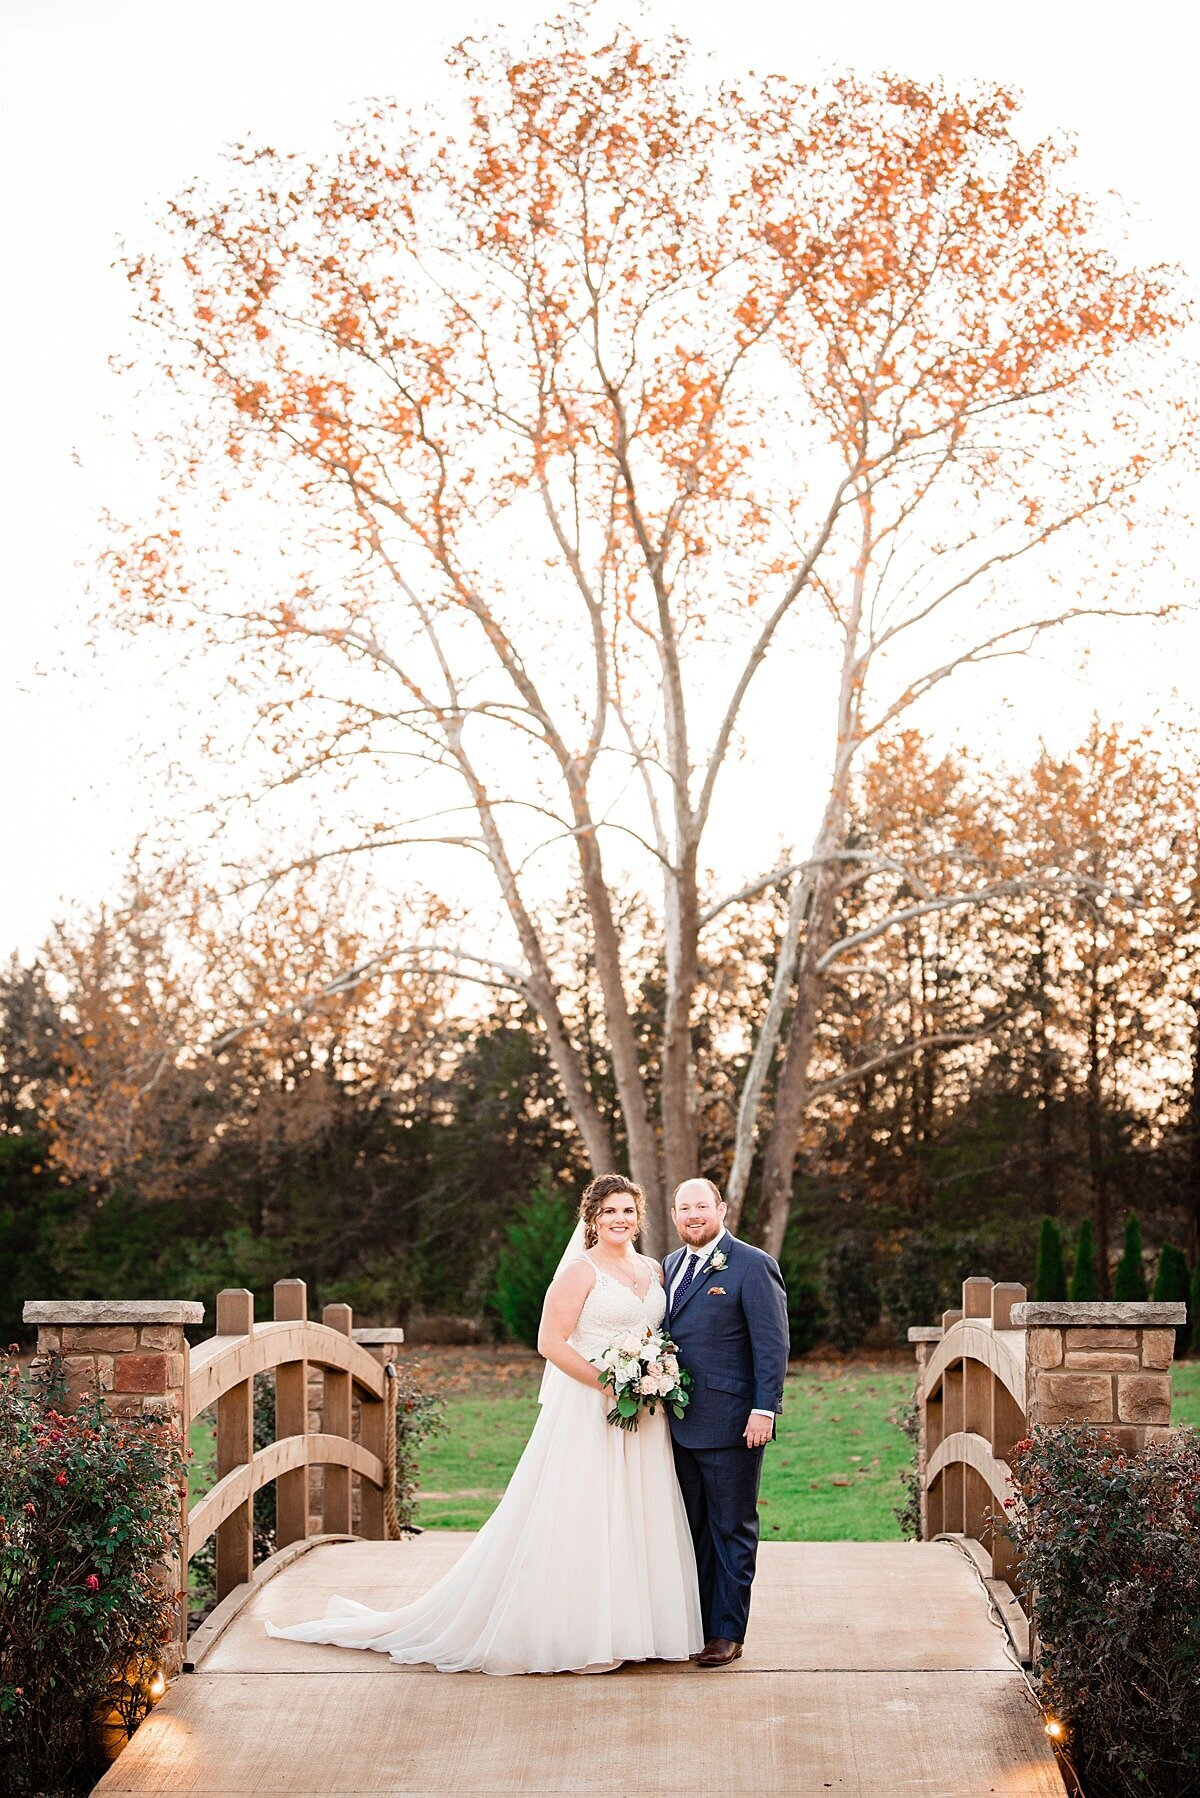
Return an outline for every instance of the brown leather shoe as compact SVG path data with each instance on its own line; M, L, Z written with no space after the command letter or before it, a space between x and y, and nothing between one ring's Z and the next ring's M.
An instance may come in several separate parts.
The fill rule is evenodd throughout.
M707 1643L696 1659L696 1664L705 1668L718 1668L727 1666L743 1655L743 1644L715 1637Z

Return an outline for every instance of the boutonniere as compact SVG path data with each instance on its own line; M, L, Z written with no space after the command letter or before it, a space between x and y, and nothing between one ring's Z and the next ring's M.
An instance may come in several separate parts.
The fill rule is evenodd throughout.
M718 1250L711 1258L709 1265L712 1271L719 1272L724 1271L728 1264L728 1256L723 1252Z
M726 1289L720 1286L714 1286L707 1289L706 1296L725 1296Z

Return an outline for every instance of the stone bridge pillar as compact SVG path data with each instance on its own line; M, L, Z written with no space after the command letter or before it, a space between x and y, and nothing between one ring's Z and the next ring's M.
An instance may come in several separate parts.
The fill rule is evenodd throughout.
M1164 1303L1093 1303L1027 1302L1014 1308L1013 1319L1027 1329L1026 1426L1079 1423L1107 1432L1126 1452L1136 1452L1170 1431L1174 1326L1186 1321L1183 1305Z

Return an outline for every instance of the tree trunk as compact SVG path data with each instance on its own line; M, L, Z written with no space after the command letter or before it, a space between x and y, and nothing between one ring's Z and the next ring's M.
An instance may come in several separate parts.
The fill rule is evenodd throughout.
M691 1013L698 977L698 912L695 845L688 845L677 874L668 880L665 902L666 992L663 1029L661 1092L664 1174L664 1224L668 1223L669 1196L680 1182L701 1172L699 1165Z
M586 860L585 891L593 925L597 969L605 1004L605 1012L614 1076L628 1144L631 1176L642 1189L647 1202L646 1253L657 1256L663 1241L662 1186L655 1135L650 1121L640 1057L626 996L620 961L619 942L597 850L593 838L590 855L585 858L581 843L581 862ZM611 1149L608 1167L596 1171L616 1171Z
M759 1243L772 1255L779 1256L790 1209L798 1136L809 1098L809 1063L823 982L820 964L831 938L839 871L830 858L845 845L851 760L858 742L859 710L865 666L859 655L859 640L873 531L872 498L869 483L859 494L860 537L851 604L846 618L836 722L837 734L830 789L814 859L812 893L803 948L798 965L792 1019L776 1088L773 1122L764 1157L758 1228Z
M568 1106L581 1134L590 1165L596 1173L612 1170L614 1164L611 1140L562 1017L557 991L538 932L526 908L486 791L462 748L460 725L448 734L448 741L470 789L488 855L518 936L529 972L526 982L526 992L545 1030L551 1061L562 1083Z
M781 1249L791 1203L798 1139L809 1097L809 1064L823 981L818 965L830 941L837 873L826 865L817 870L806 935L798 969L793 1013L776 1090L773 1123L765 1151L757 1234L762 1247L777 1258Z

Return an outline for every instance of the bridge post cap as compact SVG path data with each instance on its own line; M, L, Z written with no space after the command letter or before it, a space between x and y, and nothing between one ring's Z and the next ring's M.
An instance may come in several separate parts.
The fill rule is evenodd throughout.
M942 1316L942 1326L943 1330L947 1330L954 1324L962 1320L963 1314L962 1309L952 1309L944 1312Z
M50 1325L171 1324L179 1325L200 1324L204 1318L204 1304L194 1301L167 1300L32 1300L24 1303L22 1316L25 1323Z
M970 1276L962 1282L962 1313L964 1317L975 1319L989 1318L991 1313L991 1298L993 1283L987 1276Z
M1030 1301L1012 1307L1013 1322L1020 1326L1053 1327L1121 1326L1151 1328L1184 1325L1187 1318L1187 1305L1181 1302L1086 1302Z
M278 1280L273 1284L273 1306L275 1322L307 1322L307 1283L302 1279L289 1277Z
M365 1346L383 1346L404 1343L406 1334L402 1328L393 1327L391 1328L354 1328L351 1333L353 1340Z
M999 1282L992 1288L991 1303L991 1322L994 1330L1012 1330L1018 1327L1013 1320L1013 1312L1016 1306L1026 1301L1027 1293L1024 1285L1016 1282Z
M940 1325L934 1326L914 1326L907 1328L907 1341L914 1344L938 1342L942 1339L944 1332Z
M221 1336L230 1335L251 1335L254 1328L254 1293L248 1288L225 1288L218 1292L216 1300L216 1333Z

